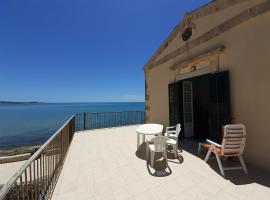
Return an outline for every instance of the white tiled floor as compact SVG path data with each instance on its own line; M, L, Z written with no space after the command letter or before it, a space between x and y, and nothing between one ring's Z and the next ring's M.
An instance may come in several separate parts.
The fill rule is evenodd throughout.
M270 191L268 177L263 174L257 174L257 172L250 171L250 176L246 176L242 171L227 172L226 178L222 177L219 173L215 164L215 160L210 161L210 166L192 152L192 145L187 141L184 142L183 152L179 153L179 160L175 159L169 155L170 159L169 165L172 172L170 175L163 177L157 177L150 174L145 160L144 149L145 146L141 146L140 150L136 152L136 126L125 127L79 132L75 134L71 145L62 171L53 194L52 199L58 200L101 199L107 200L114 199L118 199L163 200L167 199L174 200L179 199L183 200L188 199L224 199L228 200L247 199L270 199ZM163 166L162 161L155 162L155 168L158 169ZM256 182L256 176L260 176L260 182Z
M4 185L12 176L25 162L26 161L18 161L20 162L15 162L0 164L0 185Z

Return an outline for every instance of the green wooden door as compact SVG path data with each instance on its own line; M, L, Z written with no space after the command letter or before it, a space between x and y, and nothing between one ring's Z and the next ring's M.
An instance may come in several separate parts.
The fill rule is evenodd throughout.
M183 89L182 82L180 81L178 82L177 82L169 84L168 88L169 94L169 115L170 125L173 126L179 123L181 124L181 136L179 137L183 137L184 133L184 129L183 110Z
M210 75L209 106L209 129L210 133L209 135L210 139L215 141L220 143L222 139L221 134L221 129L222 125L225 125L231 123L231 118L230 97L229 72L228 71L222 71L224 72L220 72L213 74Z

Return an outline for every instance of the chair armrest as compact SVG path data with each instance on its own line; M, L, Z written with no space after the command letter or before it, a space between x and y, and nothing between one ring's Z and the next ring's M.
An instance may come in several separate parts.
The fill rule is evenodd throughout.
M168 137L175 140L179 138L174 135L171 135Z
M166 132L171 130L172 129L176 129L176 127L174 126L170 126L172 127L166 127Z
M175 131L166 131L166 133L171 134L175 134L177 132Z
M206 141L212 145L216 146L217 147L223 147L221 145L214 142L208 139Z
M165 136L172 139L177 139L176 135L175 137L175 132L171 133L169 132L165 132Z

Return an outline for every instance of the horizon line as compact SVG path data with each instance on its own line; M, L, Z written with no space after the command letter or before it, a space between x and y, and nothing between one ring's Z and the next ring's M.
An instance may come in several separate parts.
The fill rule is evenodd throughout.
M47 101L18 101L4 100L0 100L0 103L145 103L145 101L65 101L67 102L62 101L56 102L58 101L53 102Z

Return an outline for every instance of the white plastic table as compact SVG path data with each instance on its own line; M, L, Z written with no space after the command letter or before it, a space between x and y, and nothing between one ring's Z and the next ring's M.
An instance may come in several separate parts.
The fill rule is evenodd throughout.
M139 148L140 144L140 136L141 134L143 138L143 142L145 142L145 135L162 135L163 127L163 125L157 124L145 124L140 126L139 126L136 131L137 133L137 149Z

